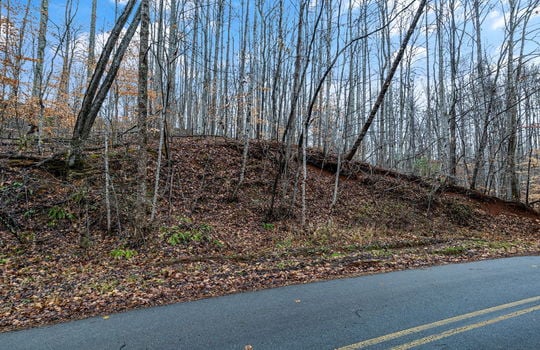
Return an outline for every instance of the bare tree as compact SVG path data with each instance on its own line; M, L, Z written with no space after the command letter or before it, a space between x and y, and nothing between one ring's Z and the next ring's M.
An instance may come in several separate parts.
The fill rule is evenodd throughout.
M95 50L96 28L96 18L97 4L97 0L92 0L91 11L90 25L89 38L88 50L87 71L87 80L89 81L91 78L95 62Z
M138 66L139 70L138 77L138 116L137 120L138 140L137 175L136 177L138 186L135 210L135 237L139 243L143 241L146 228L148 226L147 221L147 167L148 160L147 149L148 140L147 129L148 103L148 61L150 16L149 11L149 0L141 0L141 8L139 58Z
M131 23L123 37L113 57L108 71L106 73L107 63L127 21L135 5L136 0L129 0L122 13L117 20L106 42L102 52L98 60L84 97L76 120L71 143L70 153L68 159L68 166L72 167L80 163L83 142L87 139L99 111L115 78L126 50L138 26L140 19L140 6Z
M42 0L40 10L40 23L38 37L36 63L34 67L34 78L32 90L32 97L37 101L39 106L38 129L38 148L41 152L41 146L43 134L44 114L43 91L43 70L45 54L45 49L47 41L48 8L48 0Z
M391 83L393 77L403 56L408 43L424 10L427 0L422 0L419 5L417 11L402 43L390 70L381 88L381 90L361 131L358 137L350 150L347 154L345 158L348 162L352 160L369 129L377 112L383 101L386 93Z
M517 98L516 93L514 70L514 38L517 27L518 5L516 0L508 0L509 12L508 21L506 25L507 39L506 86L505 92L506 94L506 107L507 111L506 124L508 142L507 143L507 149L505 169L504 175L506 192L506 199L519 200L520 195L518 186L518 182L516 168L517 127L517 106L516 102Z

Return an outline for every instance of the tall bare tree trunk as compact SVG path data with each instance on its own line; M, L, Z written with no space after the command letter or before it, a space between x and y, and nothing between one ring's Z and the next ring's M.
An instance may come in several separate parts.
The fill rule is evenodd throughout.
M213 76L212 77L210 92L211 94L209 103L210 125L209 131L211 135L216 135L216 126L217 122L220 118L221 111L218 108L218 78L220 70L218 65L220 57L220 51L221 37L224 8L224 0L218 0L216 5L217 7L216 19L214 33L215 38L214 47L214 61L212 71Z
M104 137L104 162L105 194L105 205L106 209L107 229L107 233L111 233L112 222L111 215L110 192L110 179L109 156L109 151L108 146L109 142L110 122L105 126Z
M147 165L148 161L147 148L148 141L147 130L148 100L148 62L149 40L149 0L141 0L141 15L139 55L138 92L137 126L138 132L137 182L138 186L137 193L135 213L135 238L139 244L144 241L147 224L147 212L148 208L147 193Z
M48 14L48 0L42 0L40 10L40 23L38 37L36 62L34 68L34 77L32 91L32 97L38 104L39 111L38 122L38 148L41 153L43 133L44 115L43 90L43 69L44 65L45 49L47 41L46 34L47 34Z
M444 164L443 169L448 169L448 160L449 132L448 113L446 99L446 82L444 74L445 63L444 48L444 2L439 2L436 8L437 46L437 52L438 56L437 67L438 78L437 85L437 104L436 106L439 116L436 121L440 129L438 139L437 137L438 147L438 157Z
M94 67L95 63L95 48L96 26L96 20L97 0L92 0L91 11L90 25L89 40L88 50L87 71L87 81L90 81Z
M473 0L473 23L475 31L476 47L476 58L477 62L476 67L478 79L480 79L481 93L482 101L481 99L482 112L484 116L483 120L482 131L479 144L475 156L473 171L470 183L470 188L474 190L476 187L478 175L481 165L485 146L487 143L487 133L489 118L488 109L486 104L487 100L486 81L483 56L482 47L481 22L480 19L480 0Z
M279 162L279 168L273 183L271 200L268 217L273 217L275 206L279 183L283 176L287 170L287 165L294 131L292 129L295 124L297 107L301 86L301 69L303 49L303 37L304 11L307 3L303 0L300 5L299 17L297 30L296 53L294 66L292 94L290 104L291 104L289 114L285 128L282 135L282 147L285 148L280 151Z
M73 11L73 5L72 0L67 0L65 7L65 30L63 44L62 65L57 94L57 104L64 104L68 102L69 86L69 82L71 70L72 58L73 53L72 46L72 23L74 18Z
M171 8L170 17L170 23L168 45L168 80L170 83L169 90L170 88L170 96L176 96L176 77L177 65L176 60L179 55L178 50L178 17L177 0L171 0L170 3ZM167 114L170 119L169 126L175 127L179 127L178 112L178 105L175 99L174 101L170 101Z
M456 106L458 102L457 99L457 64L456 55L458 55L456 43L456 35L455 10L455 0L450 0L450 60L450 69L451 73L450 82L452 84L450 105L448 115L448 127L449 131L448 148L448 161L449 183L455 183L457 170L457 141L456 137L457 119L457 113Z
M515 0L509 0L508 4L510 8L509 20L507 24L507 52L506 99L506 116L507 139L508 137L504 178L505 180L506 198L510 200L519 200L520 196L519 192L516 168L517 127L517 114L516 93L514 69L514 36L516 28L517 5Z

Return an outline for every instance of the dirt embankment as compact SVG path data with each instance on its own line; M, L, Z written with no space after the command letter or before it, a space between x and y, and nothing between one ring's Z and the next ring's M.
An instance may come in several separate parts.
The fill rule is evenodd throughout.
M109 188L111 232L107 231L102 149L88 152L86 168L68 174L60 167L61 157L45 163L41 157L13 156L4 151L0 163L0 252L1 286L0 329L4 331L135 308L310 281L445 263L540 252L540 215L529 208L439 182L356 163L347 164L341 173L337 203L332 207L336 161L310 151L306 193L307 225L300 228L301 193L293 188L297 171L291 167L287 181L278 185L279 198L272 221L267 215L280 152L277 144L252 142L244 182L235 198L230 198L240 175L242 145L232 140L196 138L178 138L171 143L161 173L157 218L143 245L135 246L130 237L136 179L134 147L126 146L113 148L110 155L111 184ZM153 188L155 164L151 163L148 176L149 188ZM155 150L148 151L155 158Z

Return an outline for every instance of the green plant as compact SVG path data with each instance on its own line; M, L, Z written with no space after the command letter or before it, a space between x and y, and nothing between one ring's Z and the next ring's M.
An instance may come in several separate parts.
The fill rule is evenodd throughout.
M66 219L71 220L75 218L75 216L74 215L63 208L58 206L53 206L55 207L50 208L48 212L48 215L49 219L54 220L62 220Z
M467 250L465 247L459 246L450 246L437 251L436 252L436 253L444 255L459 255L463 254Z
M14 190L18 189L23 187L25 185L21 182L15 181L13 183L9 184L4 184L0 185L0 192L5 192L9 194L10 194L10 190ZM17 191L13 191L15 192Z
M289 238L284 239L276 243L276 248L279 249L287 249L291 247L292 245L292 238L289 237Z
M14 188L19 188L23 187L24 184L21 182L16 181L14 182L10 185Z
M163 237L167 237L167 242L171 245L175 246L179 244L187 245L193 243L210 242L219 247L223 247L223 242L211 238L211 234L213 230L212 226L204 223L200 224L194 224L190 218L178 218L178 224L168 227L161 227L160 231Z
M191 242L201 242L203 239L203 233L199 231L193 231L195 232L187 231L179 231L181 232L176 232L171 234L167 240L168 243L174 246L180 244L187 244Z
M83 203L87 196L87 191L85 188L81 188L76 192L71 195L71 199L76 203L80 204Z
M275 229L275 225L272 223L262 223L262 226L264 230L266 230L271 231Z
M201 223L203 224L198 225L198 230L204 233L209 233L213 230L212 226L205 223Z
M120 259L124 258L124 259L128 260L135 256L138 253L134 250L116 248L118 249L113 249L110 254L115 259Z
M507 250L513 247L514 246L513 244L509 242L499 241L492 241L494 242L489 242L489 248L496 249L503 249Z
M471 244L473 248L484 248L497 249L495 250L502 249L507 250L512 248L516 245L514 243L506 241L489 241L482 239L471 239Z
M384 248L385 249L374 249L370 251L370 254L374 257L378 258L382 258L391 257L392 255L392 251L388 249Z
M353 252L357 251L360 247L356 244L351 244L347 245L343 248L349 252Z
M225 246L225 245L221 240L215 239L211 242L213 242L213 244L219 248L221 248Z
M32 217L35 213L35 210L34 209L30 209L28 210L23 213L23 217L28 218Z
M72 220L76 217L74 215L63 208L58 206L53 206L55 207L50 208L47 213L50 220L47 224L50 227L55 227L57 224L59 220Z

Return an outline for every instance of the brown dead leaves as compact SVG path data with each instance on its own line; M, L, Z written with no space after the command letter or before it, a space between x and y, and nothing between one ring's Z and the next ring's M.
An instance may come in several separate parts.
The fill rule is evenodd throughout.
M342 189L337 206L330 210L334 177L314 168L309 172L307 200L309 222L307 228L301 229L295 216L269 223L264 221L273 177L272 148L253 147L258 153L249 160L245 182L237 201L227 200L239 174L241 150L234 142L205 139L174 140L170 150L171 159L163 172L158 219L153 232L143 247L130 247L125 234L117 226L113 235L106 235L101 168L99 153L94 156L96 175L83 182L79 179L61 179L38 169L11 168L3 173L0 206L16 220L25 244L21 244L0 225L0 332L98 315L109 315L123 310L327 279L512 255L540 253L540 221L499 208L495 216L481 204L454 194L446 202L443 194L426 209L427 189L399 178L360 174L358 179L342 179ZM132 179L131 168L133 153L119 151L112 155L114 187L121 201L113 214L124 230L128 225ZM72 214L74 219L50 219L48 209L57 206ZM80 237L90 227L91 245L86 249L79 247ZM448 215L465 215L472 225L457 225ZM84 203L75 200L82 185L87 186ZM298 202L293 208L293 214L299 210ZM136 254L125 255L128 250L134 250Z

